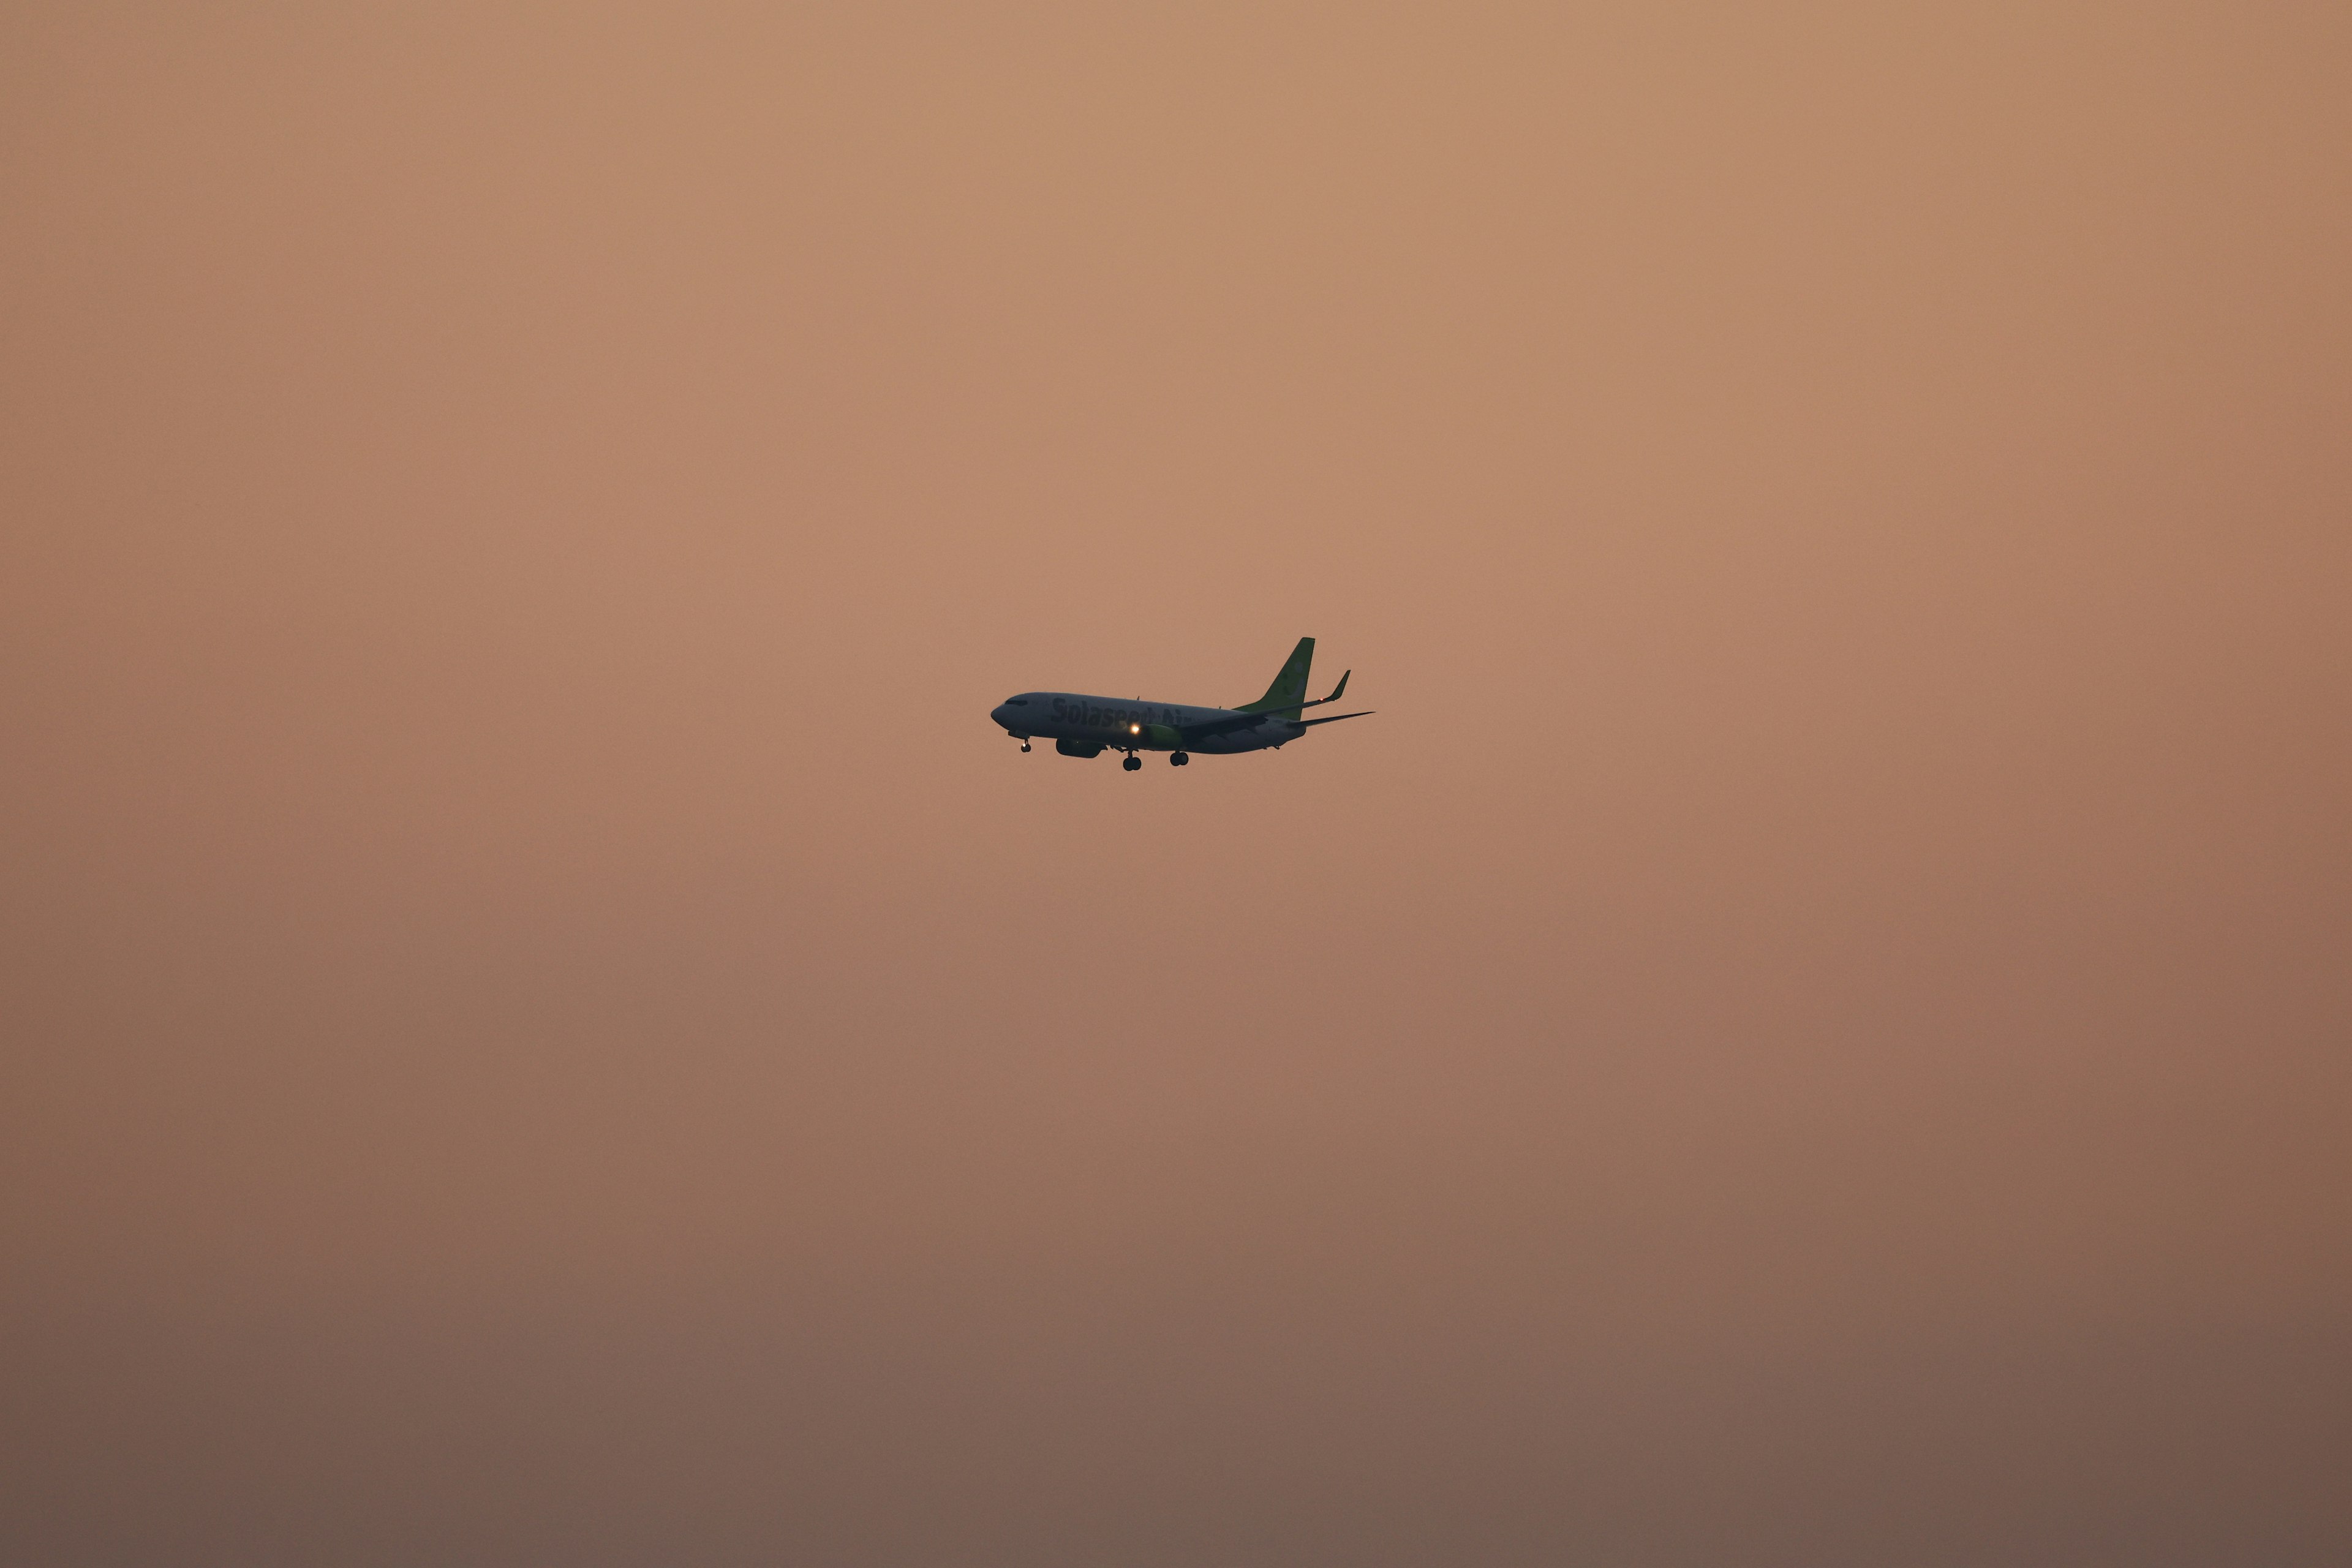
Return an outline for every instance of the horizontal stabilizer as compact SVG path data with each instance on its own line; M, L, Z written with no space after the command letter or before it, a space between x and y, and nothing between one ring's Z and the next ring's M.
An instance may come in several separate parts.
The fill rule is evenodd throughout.
M1361 710L1352 713L1324 717L1311 720L1295 721L1301 728L1337 721L1356 717L1369 716L1376 710Z

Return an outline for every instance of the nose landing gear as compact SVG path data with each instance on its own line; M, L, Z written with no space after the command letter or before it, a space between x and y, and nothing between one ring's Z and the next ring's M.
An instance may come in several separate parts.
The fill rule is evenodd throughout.
M1022 742L1020 749L1024 753L1031 752L1032 747L1029 740L1024 738Z

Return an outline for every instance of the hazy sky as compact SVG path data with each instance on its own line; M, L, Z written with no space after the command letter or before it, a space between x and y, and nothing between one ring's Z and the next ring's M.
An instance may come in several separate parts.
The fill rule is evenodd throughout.
M0 1563L31 1564L2341 1564L2352 1552L2352 11L2336 0L2194 5L1304 6L7 5L0 39ZM1376 717L1181 772L1018 752L986 710L1031 687L1213 704L1254 698L1301 634Z

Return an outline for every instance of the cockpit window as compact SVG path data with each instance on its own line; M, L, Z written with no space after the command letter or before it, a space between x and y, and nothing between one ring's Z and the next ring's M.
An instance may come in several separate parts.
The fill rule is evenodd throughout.
M1027 700L1021 698L1007 699L1007 705L1015 706L1027 706Z

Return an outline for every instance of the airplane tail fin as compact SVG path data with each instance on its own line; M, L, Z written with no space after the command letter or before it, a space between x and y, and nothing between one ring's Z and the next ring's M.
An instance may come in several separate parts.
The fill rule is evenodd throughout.
M1256 701L1242 706L1235 711L1273 714L1290 712L1307 705L1305 696L1315 641L1312 637L1300 639L1263 697Z

